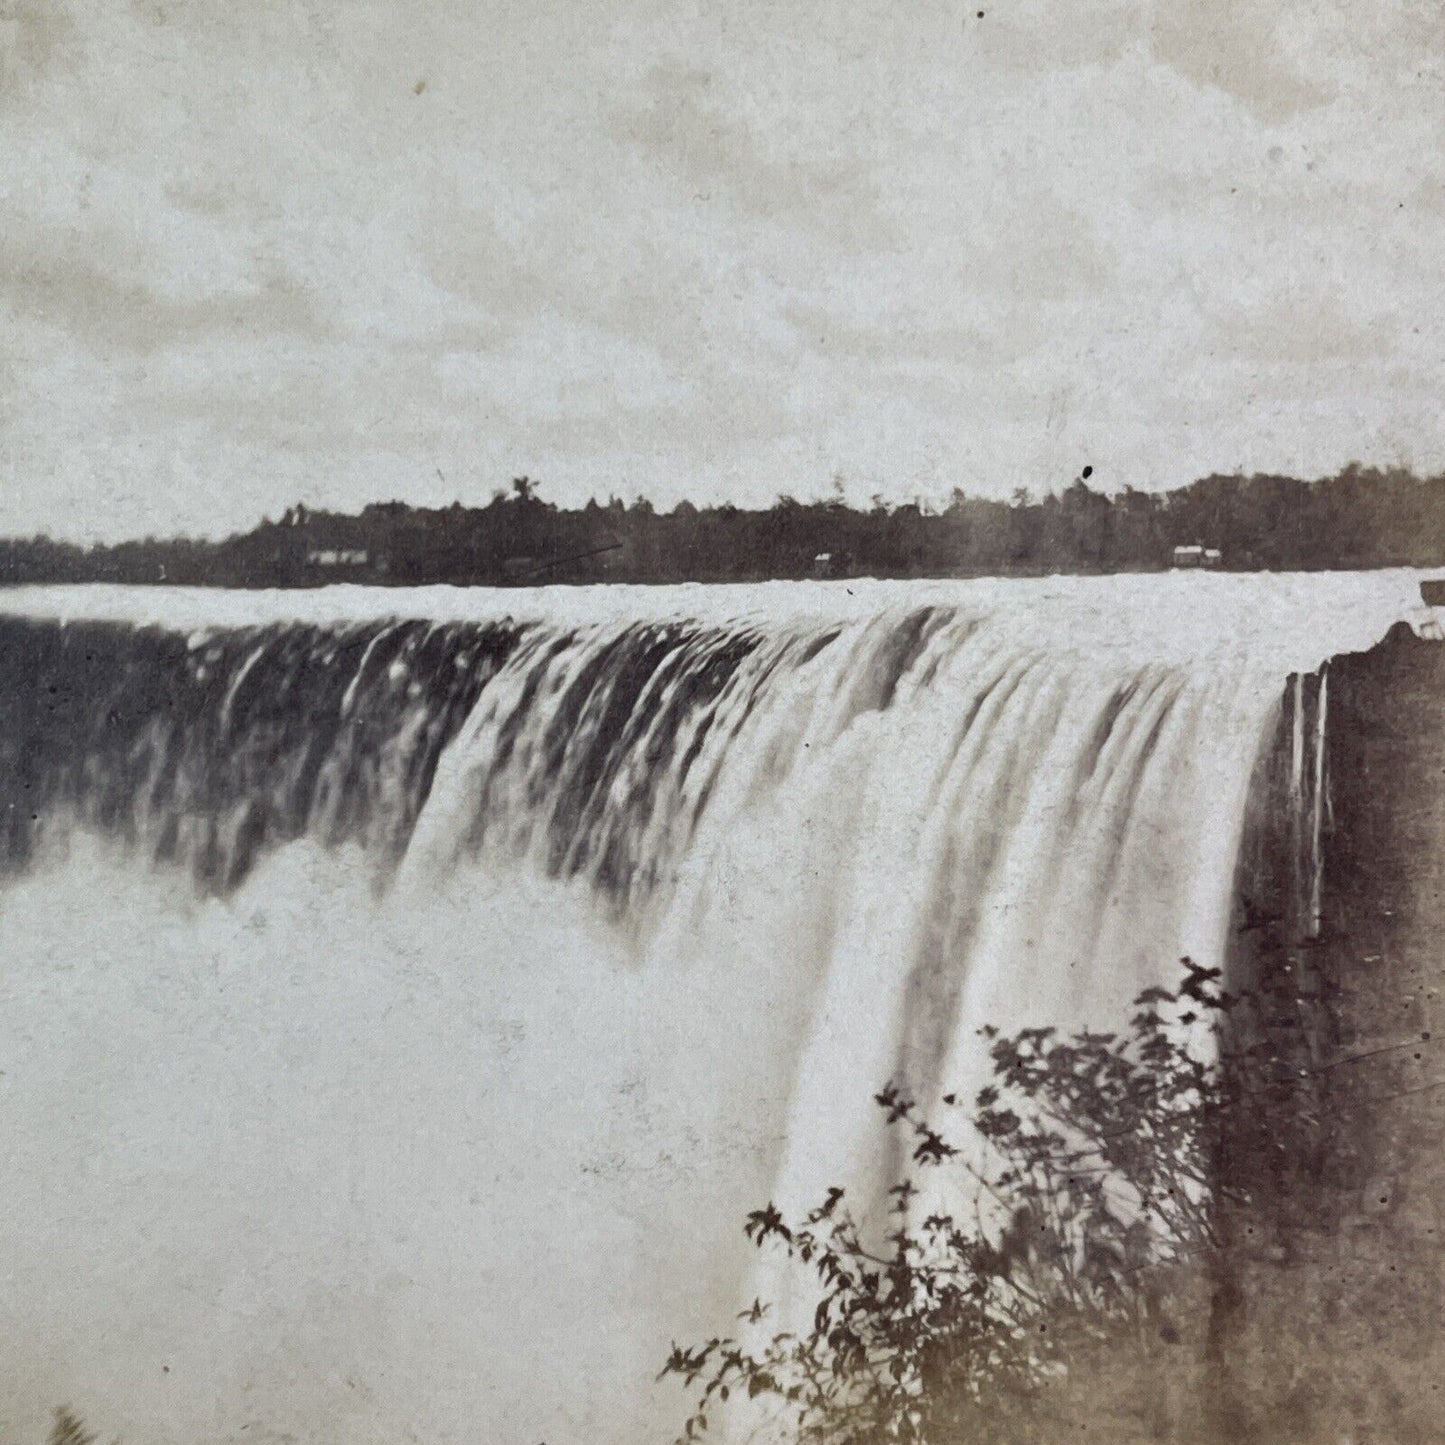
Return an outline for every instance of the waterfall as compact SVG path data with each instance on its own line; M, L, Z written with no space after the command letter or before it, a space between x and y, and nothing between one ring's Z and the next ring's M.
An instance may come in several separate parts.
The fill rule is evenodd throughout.
M1419 607L1414 573L1306 577L1206 575L963 583L831 583L712 588L226 594L160 589L21 589L0 597L0 909L10 953L1 1000L19 1160L84 1222L70 1234L22 1191L0 1229L0 1248L24 1258L2 1326L21 1346L0 1387L44 1411L66 1361L106 1396L118 1430L154 1440L220 1438L227 1411L250 1411L269 1430L340 1439L661 1439L673 1415L646 1391L669 1337L725 1321L741 1282L740 1212L766 1200L809 1207L835 1182L878 1194L888 1181L872 1094L886 1081L971 1092L985 1068L978 1026L1115 1024L1139 988L1172 979L1178 958L1223 959L1252 776L1281 727L1289 735L1289 803L1300 907L1319 930L1327 795L1328 656L1368 646ZM135 1360L146 1351L183 1355L207 1401L185 1410Z

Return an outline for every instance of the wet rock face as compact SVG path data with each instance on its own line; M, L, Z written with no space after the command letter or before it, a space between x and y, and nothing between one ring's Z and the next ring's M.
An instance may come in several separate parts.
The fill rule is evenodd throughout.
M1249 1169L1272 1171L1273 1207L1256 1226L1271 1233L1275 1265L1250 1272L1245 1315L1234 1346L1234 1365L1243 1394L1265 1378L1294 1382L1290 1418L1275 1419L1273 1439L1365 1438L1407 1441L1436 1439L1445 1368L1445 1283L1440 1244L1445 1237L1445 708L1445 647L1400 627L1372 650L1333 659L1323 690L1318 676L1287 688L1276 737L1256 771L1240 871L1229 967L1242 985L1283 969L1298 1000L1297 1065L1322 1119L1319 1146L1308 1160L1249 1160ZM1310 738L1323 691L1327 718L1316 778L1306 757L1304 791L1320 786L1317 904L1310 899L1311 798L1300 799L1298 737Z
M1333 985L1341 1058L1336 1097L1362 1123L1361 1162L1372 1165L1357 1212L1365 1220L1396 1219L1409 1229L1433 1229L1445 1198L1445 1055L1440 1003L1445 991L1445 648L1400 629L1373 651L1342 659L1335 666L1334 715L1329 744L1330 786L1334 823L1328 842L1325 899L1329 933L1323 944ZM1377 1192L1370 1181L1398 1178L1401 1187Z

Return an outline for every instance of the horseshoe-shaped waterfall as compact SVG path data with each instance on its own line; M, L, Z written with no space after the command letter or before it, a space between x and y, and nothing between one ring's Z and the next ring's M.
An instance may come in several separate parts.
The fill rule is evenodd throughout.
M1328 662L1420 614L1414 572L1296 576L1181 575L963 583L772 584L754 587L213 593L156 589L19 589L0 597L0 911L4 948L0 1097L12 1167L0 1238L6 1276L0 1397L39 1410L78 1378L127 1439L311 1441L637 1441L669 1438L677 1403L651 1386L669 1339L707 1330L743 1287L742 1212L769 1197L805 1205L842 1180L881 1187L874 1090L900 1076L922 1090L977 1082L979 1024L1108 1022L1182 956L1222 959L1254 778L1264 752L1284 738L1302 911L1317 910Z

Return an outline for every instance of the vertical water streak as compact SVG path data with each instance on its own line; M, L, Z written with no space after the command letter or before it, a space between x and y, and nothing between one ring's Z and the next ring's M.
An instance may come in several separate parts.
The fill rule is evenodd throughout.
M1319 675L1314 726L1314 761L1311 818L1311 870L1308 936L1318 938L1322 925L1322 898L1324 865L1323 832L1329 789L1327 770L1328 685L1329 672L1327 662L1321 669Z
M1305 733L1306 729L1304 675L1298 673L1292 678L1290 766L1290 809L1291 853L1293 874L1291 895L1296 907L1296 917L1302 916L1303 911L1299 906L1306 896L1307 876L1305 819L1307 794Z

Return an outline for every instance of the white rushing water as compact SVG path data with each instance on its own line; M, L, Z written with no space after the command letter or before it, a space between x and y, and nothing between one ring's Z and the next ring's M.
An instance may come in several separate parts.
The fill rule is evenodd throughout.
M1171 977L1179 956L1221 957L1250 776L1291 677L1375 642L1397 619L1422 620L1415 572L1294 576L1173 575L1001 582L771 584L741 588L224 592L43 587L0 594L0 795L8 809L0 893L0 1086L11 1185L0 1221L0 1434L38 1441L52 1405L69 1400L105 1432L139 1442L638 1442L671 1439L682 1397L652 1382L671 1338L697 1339L728 1323L748 1280L742 1214L768 1199L808 1207L834 1182L881 1189L877 1087L897 1078L924 1092L980 1082L979 1024L1113 1024L1141 986ZM1323 732L1295 736L1297 776L1321 776ZM1306 854L1320 854L1319 789L1301 810Z

